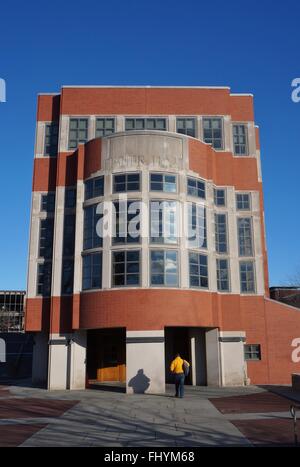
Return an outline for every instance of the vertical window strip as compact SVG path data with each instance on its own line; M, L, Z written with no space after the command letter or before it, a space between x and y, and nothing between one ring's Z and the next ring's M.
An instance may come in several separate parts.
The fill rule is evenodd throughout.
M37 295L48 296L52 295L51 294L51 290L52 268L52 262L50 261L46 261L43 263L38 263L37 268Z
M188 203L188 242L190 248L207 248L207 234L206 213L206 209L204 206L193 203Z
M217 285L218 291L222 292L231 290L230 289L230 283L229 272L228 259L222 258L218 258L216 259L217 279Z
M198 253L190 252L189 255L189 273L190 287L203 288L208 288L208 260L207 256Z
M88 118L70 118L69 125L69 146L68 146L70 150L78 148L78 144L83 144L87 142L88 140Z
M102 247L103 238L99 236L96 229L98 221L101 219L102 215L96 213L97 205L92 205L84 209L84 231L83 248L84 250L93 248Z
M248 130L247 125L243 124L234 124L233 127L233 138L234 154L240 156L247 156L249 151L248 150Z
M112 283L113 287L140 286L140 250L127 250L123 251L112 251Z
M177 133L184 134L188 136L195 137L196 135L196 119L194 118L182 117L178 117L176 120L176 127Z
M45 128L45 134L44 155L46 156L53 157L57 156L58 148L58 139L59 127L57 123L50 122L52 123L46 123Z
M206 196L205 183L204 181L193 178L188 177L187 180L187 194L195 197L205 199Z
M224 146L223 135L223 122L222 118L205 117L203 120L203 139L205 143L211 144L213 148L218 150L222 150Z
M237 210L251 210L251 194L249 193L237 193L236 196L236 204Z
M178 205L177 201L157 200L150 200L150 239L151 243L162 244L174 244L178 243Z
M102 288L102 252L98 252L94 253L83 255L83 272L82 289L85 290L94 289L98 289Z
M215 213L215 243L216 251L221 254L228 253L227 227L227 218L226 214Z
M52 213L55 211L55 193L48 193L46 194L42 194L41 197L41 211Z
M239 256L253 256L253 252L252 229L252 220L251 218L247 218L241 217L243 218L238 218L237 223L238 221L238 236L239 252Z
M178 252L175 250L151 250L151 286L157 286L178 287L179 283L178 278Z
M141 206L140 201L132 200L127 202L123 201L119 202L120 201L114 201L115 224L114 235L112 239L112 244L123 243L140 243L140 222Z
M226 190L224 189L219 189L215 188L214 191L214 204L221 207L224 206L226 206Z
M240 281L241 293L255 293L255 281L254 262L252 261L241 261L240 264Z

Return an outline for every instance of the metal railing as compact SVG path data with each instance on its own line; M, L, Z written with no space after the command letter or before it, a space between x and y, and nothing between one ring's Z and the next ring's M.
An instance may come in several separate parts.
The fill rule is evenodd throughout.
M294 434L294 442L297 447L298 445L298 437L297 420L297 410L300 410L300 405L291 405L290 408L290 412L293 420Z

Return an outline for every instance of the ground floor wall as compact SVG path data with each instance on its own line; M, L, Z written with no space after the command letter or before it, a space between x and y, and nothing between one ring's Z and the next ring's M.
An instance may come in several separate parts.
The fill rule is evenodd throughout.
M244 367L243 352L244 332L221 333L217 328L208 329L192 327L180 328L173 327L162 330L142 331L129 331L120 329L84 330L66 334L51 334L48 338L46 333L38 333L35 338L35 347L33 363L33 382L40 385L43 381L49 390L82 389L95 380L99 382L108 381L123 381L122 372L114 372L124 360L126 364L124 381L127 393L165 393L165 382L172 383L174 379L169 370L170 365L177 352L191 364L191 370L186 382L193 385L225 386L244 385L246 381ZM126 354L123 359L118 352L118 341L121 349L124 345Z
M85 387L86 329L103 329L121 327L126 330L126 376L128 391L134 392L134 388L128 384L135 376L140 375L139 370L147 370L151 382L147 390L160 391L164 385L163 380L169 382L171 377L167 373L167 366L175 347L171 351L167 344L159 341L167 336L170 328L188 328L188 355L194 362L190 377L192 384L223 385L254 384L291 384L291 373L300 373L300 310L260 296L246 296L224 295L186 291L152 290L131 291L127 290L82 294L73 298L73 329L66 333L59 329L58 322L66 323L65 316L69 318L72 314L66 303L55 309L56 320L51 321L52 332L47 331L37 332L34 353L33 375L35 382L47 378L48 388ZM244 362L244 344L259 344L261 351L261 360ZM34 330L39 331L38 319L28 316L26 322L33 322ZM153 354L156 365L151 368L151 358L147 356ZM159 371L163 375L157 383L157 370L162 366ZM40 316L35 305L34 310Z

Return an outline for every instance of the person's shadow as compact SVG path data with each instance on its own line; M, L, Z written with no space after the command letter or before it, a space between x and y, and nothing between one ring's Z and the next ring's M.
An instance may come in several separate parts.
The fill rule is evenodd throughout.
M144 370L143 369L139 369L136 375L129 381L128 386L133 388L133 392L137 394L144 394L147 389L149 388L150 384L150 379L144 374Z

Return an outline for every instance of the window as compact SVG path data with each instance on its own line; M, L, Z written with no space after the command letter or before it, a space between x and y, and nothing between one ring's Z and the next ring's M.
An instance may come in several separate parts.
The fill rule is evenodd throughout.
M255 284L254 267L254 263L250 261L244 261L240 262L240 278L241 292L244 293L255 293Z
M207 240L206 217L206 210L204 206L198 205L194 203L188 203L188 239L190 248L207 248Z
M127 250L129 251L113 251L112 254L112 282L114 287L133 286L138 286L140 282L140 251Z
M115 132L115 119L113 118L96 118L96 138L106 136L111 134Z
M172 175L156 173L151 173L150 176L150 191L158 191L172 193L176 193L177 191L177 182L176 184L177 179L176 175Z
M226 206L226 193L225 189L214 189L214 204L219 207Z
M102 176L100 177L90 179L85 182L85 200L91 199L92 198L99 197L104 195L104 177Z
M226 259L218 259L216 260L217 272L217 285L218 291L229 291L230 287L229 282L229 277L228 260Z
M76 149L79 143L86 143L88 139L88 118L70 118L69 135L69 149Z
M42 219L40 222L40 230L39 253L39 257L44 258L48 258L48 259L52 258L53 240L54 219L52 218L48 218L46 219Z
M125 123L125 129L126 131L135 130L159 130L163 131L166 130L166 118L126 118Z
M55 208L55 193L48 193L46 194L42 194L41 197L41 211L44 211L49 213L54 212Z
M200 198L205 199L205 184L203 181L195 179L196 178L188 178L187 181L187 193L188 195Z
M113 192L115 193L128 192L136 192L140 191L140 174L138 173L128 173L124 174L117 174L113 176Z
M242 256L252 256L253 254L252 239L252 225L251 218L238 218L238 233L239 251L239 255Z
M221 214L217 213L216 215L215 213L215 242L216 250L217 252L222 254L227 253L228 248L227 243L227 218L226 214Z
M176 244L178 240L177 210L178 206L176 201L152 200L150 204L150 234L151 242L161 244Z
M151 250L151 286L159 286L178 287L178 255L177 251L171 250Z
M127 202L126 201L114 202L115 214L115 228L114 235L112 239L112 244L123 243L140 243L140 214L141 210L140 203L141 202L132 200Z
M236 204L237 210L250 210L251 208L251 197L249 193L244 193L240 194L236 194Z
M59 128L57 123L46 123L45 128L45 140L44 151L44 155L52 157L57 155L58 147L58 130Z
M207 256L196 253L189 253L189 273L190 287L204 288L208 288L208 265Z
M63 259L62 266L62 276L61 293L64 294L72 294L73 292L74 269L74 259Z
M37 277L37 295L50 296L51 292L51 288L52 268L52 262L48 261L42 264L38 264Z
M222 118L203 118L203 139L205 143L211 144L214 149L223 149L223 131Z
M74 254L75 242L75 219L76 219L74 214L64 215L64 223L63 244L63 256L73 256Z
M99 236L96 230L97 224L101 217L101 215L96 213L97 205L93 205L84 209L84 230L83 249L90 249L100 247L102 246L102 236Z
M247 156L248 154L248 143L247 126L244 124L234 124L233 127L233 136L234 154L236 155L243 156Z
M245 360L261 360L261 348L259 344L245 344L244 347L244 352Z
M83 290L94 289L98 289L102 287L102 255L101 251L96 253L89 254L83 256L83 281L82 286Z
M195 137L196 119L194 118L177 118L176 120L176 124L177 132L183 134L193 137Z
M65 208L75 208L76 204L76 188L66 188L65 195Z

